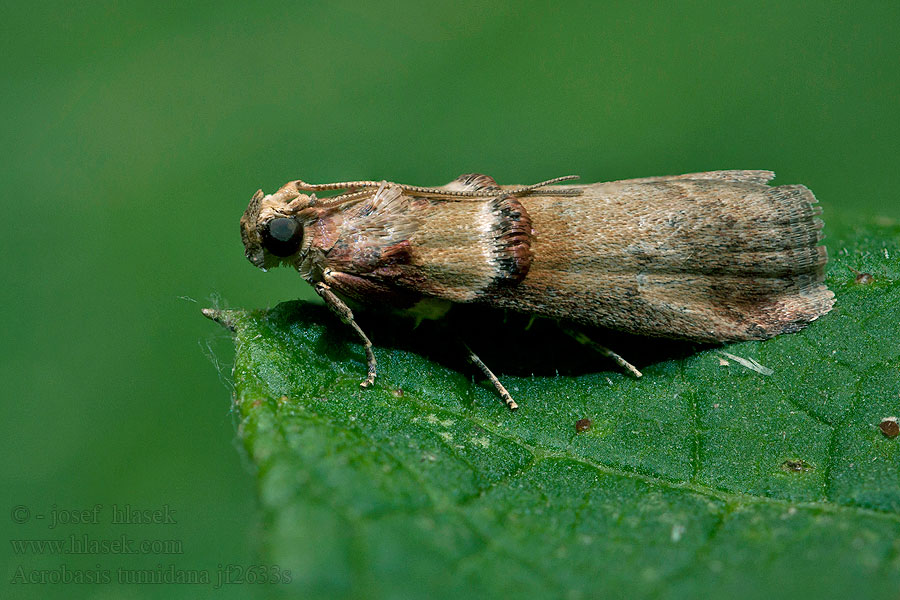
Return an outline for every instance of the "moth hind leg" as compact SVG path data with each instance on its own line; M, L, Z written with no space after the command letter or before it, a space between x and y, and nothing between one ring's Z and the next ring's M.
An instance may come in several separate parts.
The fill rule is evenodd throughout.
M509 409L513 411L518 409L518 405L513 399L505 387L500 382L496 376L478 356L474 352L468 345L463 342L463 346L468 354L468 360L473 364L479 368L482 372L491 382L497 392L503 400Z
M585 334L570 328L563 327L563 331L568 335L577 341L588 346L599 354L612 360L624 370L636 378L642 377L642 374L635 366L628 362L620 355L608 348L592 340Z

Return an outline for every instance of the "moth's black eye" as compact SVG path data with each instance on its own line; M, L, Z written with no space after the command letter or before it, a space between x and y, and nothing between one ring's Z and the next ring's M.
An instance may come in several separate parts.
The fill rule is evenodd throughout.
M270 220L263 229L262 242L266 250L275 256L286 257L296 253L302 241L303 232L302 228L298 222L291 218L280 217Z

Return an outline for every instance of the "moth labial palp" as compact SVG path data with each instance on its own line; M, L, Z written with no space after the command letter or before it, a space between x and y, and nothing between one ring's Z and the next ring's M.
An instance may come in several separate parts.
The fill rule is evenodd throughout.
M490 176L470 172L443 186L422 187L381 180L312 184L295 179L272 194L255 193L240 222L246 257L261 270L283 265L294 267L314 288L334 313L352 327L365 346L368 371L362 387L371 386L377 372L373 346L344 301L438 317L452 304L479 305L562 321L566 332L639 378L642 373L616 353L571 328L576 327L604 328L636 335L710 343L758 340L798 331L833 308L834 294L824 286L825 248L820 245L822 224L814 195L802 185L768 186L774 174L768 171L734 170L575 185L566 176L531 185L500 185ZM517 406L491 370L467 347L468 358L490 381L510 408ZM311 192L337 190L337 196L317 200Z

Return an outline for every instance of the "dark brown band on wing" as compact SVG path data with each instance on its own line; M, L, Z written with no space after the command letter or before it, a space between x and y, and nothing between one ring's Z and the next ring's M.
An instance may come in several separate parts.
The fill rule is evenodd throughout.
M499 197L490 201L496 221L493 227L495 264L497 269L490 288L514 286L523 280L530 269L533 257L531 248L532 236L532 221L527 211L516 197Z

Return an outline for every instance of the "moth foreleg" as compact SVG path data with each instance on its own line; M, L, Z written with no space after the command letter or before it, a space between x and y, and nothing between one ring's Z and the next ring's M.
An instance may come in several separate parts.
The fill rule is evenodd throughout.
M638 369L612 350L592 340L584 333L567 328L563 328L564 332L579 342L588 346L603 356L609 358L615 362L626 371L638 378L642 377L642 373Z
M320 282L315 284L314 289L322 298L330 309L345 323L352 327L364 344L364 349L366 354L368 371L366 379L360 385L361 387L366 388L373 384L376 376L376 359L372 347L372 343L356 322L350 308L338 297L332 292L327 284Z
M468 360L478 367L482 372L491 382L510 410L517 410L518 406L509 393L494 374L472 350L469 346L464 343L463 344L468 354Z

